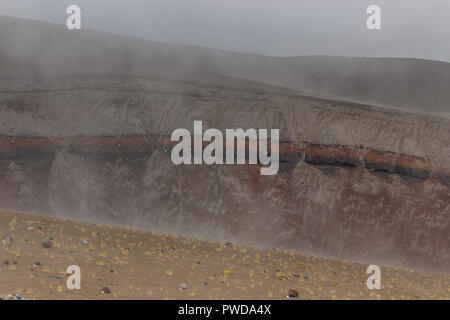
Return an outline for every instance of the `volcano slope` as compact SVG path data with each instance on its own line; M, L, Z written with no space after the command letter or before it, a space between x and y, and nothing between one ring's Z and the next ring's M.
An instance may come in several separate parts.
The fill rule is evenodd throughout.
M284 84L261 76L262 83L253 81L250 73L225 75L202 53L204 49L188 49L186 55L177 47L167 45L163 51L154 49L155 43L87 32L69 36L64 44L66 32L50 25L3 19L2 41L9 44L0 46L0 208L106 224L131 227L211 240L227 240L250 246L290 250L310 255L417 269L448 274L450 270L450 121L447 116L308 97L292 89L268 84ZM192 129L194 119L203 121L204 128L249 128L280 129L281 168L278 176L260 177L258 166L176 166L171 163L168 138L173 130L180 128ZM403 77L402 81L415 90L414 95L428 96L427 90ZM409 90L400 92L395 106L402 107ZM229 54L246 65L254 56ZM422 110L437 112L443 109L435 101ZM446 96L436 86L436 95L443 104ZM358 85L353 77L344 78L353 87ZM349 100L360 100L362 96L352 96ZM18 36L12 41L9 31ZM281 72L275 62L273 68Z
M362 102L374 105L387 105L405 109L449 114L450 91L448 87L450 80L450 63L415 59L369 58L319 56L309 56L282 58L240 53L136 39L86 30L71 32L64 27L45 23L0 16L0 74L5 75L30 74L36 77L47 74L62 73L66 74L79 73L112 73L147 76L156 75L178 79L208 79L216 81L224 81L223 75L234 78L246 79L286 87L311 95L356 102Z
M274 90L258 90L251 86L223 86L204 83L108 75L83 75L38 81L22 79L3 79L0 103L2 122L0 199L3 209L49 214L54 216L133 227L213 240L228 240L253 246L288 249L309 254L444 272L449 271L449 151L450 120L424 114L402 112L354 104L309 98ZM193 120L202 120L205 126L217 128L279 128L281 135L280 152L281 166L277 176L260 176L258 166L176 166L171 163L168 137L175 128L192 128Z

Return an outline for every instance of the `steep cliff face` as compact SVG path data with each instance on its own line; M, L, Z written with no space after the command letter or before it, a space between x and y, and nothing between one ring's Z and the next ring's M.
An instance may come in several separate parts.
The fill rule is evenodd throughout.
M267 86L255 82L219 77L216 83L211 79L203 81L193 81L106 74L96 75L59 76L37 80L31 77L0 78L0 134L8 136L28 136L64 138L86 136L114 136L145 135L168 136L177 128L192 129L194 120L203 120L204 130L208 128L275 128L280 129L281 140L292 141L304 147L304 143L323 145L352 146L424 158L432 168L450 168L450 133L448 117L415 112L409 112L352 103L305 97L283 88Z
M114 75L53 76L39 81L20 77L1 80L0 101L0 173L0 204L2 208L127 226L217 240L229 240L256 246L281 248L314 255L415 268L446 273L450 270L450 188L449 184L450 156L450 122L447 118L300 96L288 90L243 81L236 85L212 82L182 81ZM176 128L192 128L193 120L202 120L205 128L279 128L281 133L280 152L281 167L278 176L261 177L258 166L176 166L171 163L169 134Z

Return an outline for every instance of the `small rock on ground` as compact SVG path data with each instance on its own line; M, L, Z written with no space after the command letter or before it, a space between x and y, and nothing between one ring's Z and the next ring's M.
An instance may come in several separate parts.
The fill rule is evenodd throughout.
M104 287L101 292L101 293L106 294L110 294L111 292L111 291L108 287Z
M45 241L43 242L42 242L41 246L44 248L52 248L52 243L49 241Z
M188 285L185 283L181 283L179 287L180 290L187 290L188 289Z
M0 296L0 300L24 300L24 298L18 294L17 293L13 295L9 294L5 296Z
M227 241L223 244L224 249L225 248L232 248L233 246L231 242Z
M288 292L288 293L287 297L290 298L295 298L299 297L299 292L296 290L290 289Z
M5 236L2 240L2 245L5 247L10 247L13 243L13 239L12 235L9 234Z

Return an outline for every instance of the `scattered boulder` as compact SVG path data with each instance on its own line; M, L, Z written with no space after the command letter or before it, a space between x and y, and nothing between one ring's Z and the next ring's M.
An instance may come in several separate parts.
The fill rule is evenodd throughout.
M8 260L5 260L3 264L5 265L9 265L10 264Z
M89 243L88 240L82 240L81 243L82 246L84 247L88 246Z
M2 240L2 245L5 247L10 247L13 243L13 236L9 234L5 236Z
M187 290L188 289L188 285L185 283L181 283L179 287L179 290Z
M233 246L231 242L227 241L223 244L223 248L232 248Z
M298 298L299 296L299 292L297 290L291 289L288 292L288 293L287 297L290 298Z
M107 287L103 287L102 291L100 292L103 294L110 294L111 292L111 290Z
M35 262L33 265L33 267L40 267L41 265L41 263L39 262Z
M5 296L0 296L0 300L24 300L24 298L20 295L16 293L16 294L13 295L9 294Z
M44 248L52 248L52 242L48 240L43 242L42 242L41 246Z

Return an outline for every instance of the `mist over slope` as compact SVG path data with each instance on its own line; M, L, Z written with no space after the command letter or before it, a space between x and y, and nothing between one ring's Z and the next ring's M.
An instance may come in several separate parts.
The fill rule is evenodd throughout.
M57 73L121 73L137 75L156 75L190 79L209 79L213 76L226 75L232 77L248 79L291 88L310 95L323 96L360 102L413 109L429 112L449 112L450 88L450 63L413 59L359 58L319 56L283 58L269 57L149 41L90 31L69 31L65 27L41 22L21 20L7 17L0 17L0 75L24 73L38 76Z
M0 17L0 209L15 210L140 228L215 240L229 240L256 246L287 249L314 255L392 265L448 273L450 268L450 120L439 114L408 112L413 108L429 112L447 111L449 98L444 86L449 83L448 64L414 60L337 58L327 57L275 58L158 43L92 32L73 32L53 25ZM256 166L174 166L170 158L170 147L164 140L175 128L192 128L193 120L202 120L205 128L277 128L286 147L281 156L280 174L272 177L261 177ZM389 98L394 101L391 105L408 109L402 110L303 96L301 91L314 91L321 95L340 95L350 99L386 103Z

